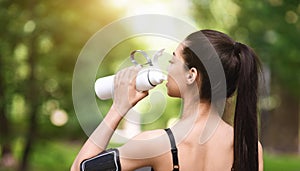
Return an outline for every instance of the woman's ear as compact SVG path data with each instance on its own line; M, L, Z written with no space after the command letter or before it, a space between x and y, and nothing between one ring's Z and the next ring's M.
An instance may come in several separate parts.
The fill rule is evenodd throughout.
M192 67L187 73L187 80L186 78L187 82L188 86L189 85L193 84L196 80L197 78L198 72L196 68Z

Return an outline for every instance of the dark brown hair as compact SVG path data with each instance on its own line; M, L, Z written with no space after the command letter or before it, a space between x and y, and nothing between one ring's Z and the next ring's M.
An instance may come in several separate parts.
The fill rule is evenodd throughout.
M257 99L258 77L258 71L260 64L257 56L251 48L244 44L236 42L224 33L212 30L202 30L191 34L186 38L183 51L183 57L188 68L195 67L201 75L200 95L200 99L209 101L213 103L211 99L214 92L219 99L218 92L220 88L217 86L212 88L212 84L207 71L204 66L204 62L210 61L211 63L209 70L216 70L212 56L215 54L221 62L224 71L226 83L226 92L224 96L227 98L231 97L237 90L237 95L234 122L234 160L233 169L236 171L258 171L258 145L257 122ZM214 48L215 52L208 50L210 45Z

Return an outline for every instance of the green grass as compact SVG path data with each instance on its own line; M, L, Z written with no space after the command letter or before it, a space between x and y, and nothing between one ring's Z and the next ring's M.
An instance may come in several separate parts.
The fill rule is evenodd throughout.
M267 171L300 171L300 156L292 155L273 155L265 153L264 156L264 170Z
M70 170L70 167L74 160L80 149L82 144L78 142L56 141L45 141L35 146L35 149L32 154L31 158L30 169L28 170L35 171L65 171ZM109 144L109 148L117 147L119 145L113 144Z
M37 145L36 145L31 157L31 169L29 170L36 171L52 171L54 170L59 171L63 171L70 170L70 167L80 148L80 145L78 144L67 142L51 141L53 142L44 142Z
M31 153L29 161L29 169L27 170L34 171L65 171L70 170L70 167L80 148L80 144L78 143L73 143L65 141L40 141L36 143L35 144ZM14 155L16 159L20 159L22 150L21 151L22 141L18 141L14 146ZM4 168L0 166L0 171L13 171L17 170L17 166L14 166L14 168Z

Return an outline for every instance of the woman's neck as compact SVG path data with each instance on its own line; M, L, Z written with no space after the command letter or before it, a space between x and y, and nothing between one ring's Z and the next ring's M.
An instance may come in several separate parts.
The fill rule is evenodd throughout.
M201 101L199 97L196 97L192 98L185 98L184 97L183 102L182 119L189 118L187 117L192 117L195 115L196 115L198 119L202 119L206 118L209 114L211 109L211 105L210 102L202 100Z
M191 98L187 98L189 99L183 99L183 105L182 116L178 123L174 125L173 130L177 133L176 138L181 140L185 139L185 137L189 135L190 132L196 128L195 130L203 130L199 132L201 135L199 138L199 142L204 143L209 140L209 139L214 132L218 124L219 124L220 118L212 105L207 101L203 101Z

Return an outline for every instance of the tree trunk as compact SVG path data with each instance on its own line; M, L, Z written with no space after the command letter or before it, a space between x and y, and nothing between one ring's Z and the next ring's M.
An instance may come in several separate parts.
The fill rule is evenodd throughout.
M263 117L262 124L263 122L262 128L263 132L262 130L263 145L265 149L271 152L286 153L299 153L299 98L295 97L289 92L283 88L278 86L274 88L279 98L278 102L278 106L273 110L268 113L262 113Z
M40 105L41 97L40 89L38 83L38 81L35 76L37 57L36 59L37 54L35 46L36 42L36 37L35 39L34 34L30 39L28 45L28 63L30 67L30 73L28 81L27 79L26 99L27 105L29 109L28 115L29 121L29 127L27 131L27 135L26 137L25 144L19 169L20 171L24 171L28 170L28 162L30 157L30 153L34 144L36 135L37 135L37 121L38 109Z
M28 162L30 157L30 153L32 149L35 139L35 135L38 133L36 132L37 126L36 117L37 115L35 111L30 113L30 126L28 130L28 134L26 138L26 141L23 153L21 164L19 170L22 171L27 171L28 169Z

